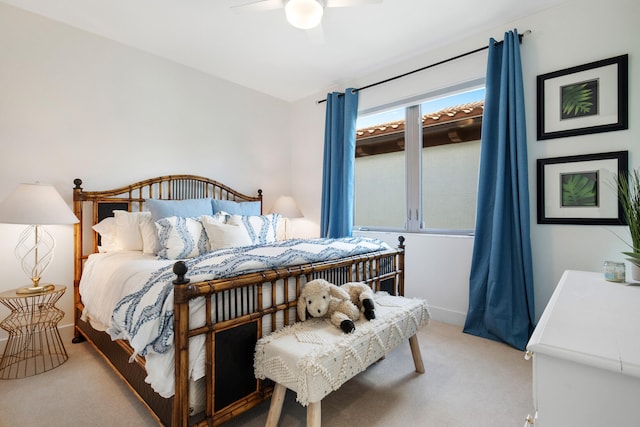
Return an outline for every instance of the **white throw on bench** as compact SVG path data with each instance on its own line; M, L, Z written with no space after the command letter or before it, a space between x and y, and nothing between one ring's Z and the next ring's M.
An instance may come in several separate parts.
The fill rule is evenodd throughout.
M356 323L356 331L347 335L326 320L315 318L294 324L264 337L257 342L255 356L255 373L257 378L264 379L269 378L276 383L272 398L266 426L277 426L287 387L297 393L297 401L307 407L307 426L319 427L321 423L320 401L331 392L381 358L403 341L409 340L416 372L423 373L424 368L416 335L417 329L429 322L428 304L423 300L392 296L383 293L376 295L376 318L368 322L363 316Z

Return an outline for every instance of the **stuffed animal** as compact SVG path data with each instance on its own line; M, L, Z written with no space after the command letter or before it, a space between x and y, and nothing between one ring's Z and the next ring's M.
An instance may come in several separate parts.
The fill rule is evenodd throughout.
M374 294L371 288L367 284L359 282L349 282L340 286L340 288L346 291L349 295L351 302L355 304L364 314L366 319L369 320L375 319L375 313Z
M358 282L351 282L344 284L339 287L323 279L317 279L305 284L298 299L297 310L299 319L303 321L309 316L314 317L325 317L330 319L332 323L346 333L352 333L355 329L354 321L359 320L361 310L368 320L375 319L374 293L368 285Z
M346 333L352 333L355 329L354 321L358 320L360 315L360 311L356 305L351 302L349 293L345 290L323 279L316 279L309 282L303 287L297 303L297 311L299 319L303 321L307 319L307 314L312 317L318 318L323 317L329 318L332 324L339 328Z

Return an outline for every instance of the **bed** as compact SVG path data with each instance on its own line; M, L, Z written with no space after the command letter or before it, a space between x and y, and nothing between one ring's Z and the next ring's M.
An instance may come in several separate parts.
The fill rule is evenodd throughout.
M267 380L256 380L253 369L255 344L261 337L296 321L296 303L301 287L309 280L323 278L337 284L353 281L363 281L375 290L397 295L404 295L404 238L395 249L371 238L289 240L282 232L284 219L275 214L263 214L261 190L254 196L244 194L209 178L186 174L157 177L110 190L84 191L81 179L74 180L73 197L74 212L81 221L74 228L74 295L75 343L89 341L163 425L180 426L218 425L255 406L271 395L274 385ZM103 226L108 222L122 235L126 229L125 243L114 246ZM201 223L200 235L194 232L189 246L176 230L186 230ZM243 230L243 238L227 237L230 229L237 235L238 227ZM211 215L193 211L213 204ZM143 238L155 230L153 246ZM164 331L149 339L146 329ZM139 231L138 240L132 243L132 227ZM205 246L197 236L210 236ZM158 205L166 207L164 214L156 212Z

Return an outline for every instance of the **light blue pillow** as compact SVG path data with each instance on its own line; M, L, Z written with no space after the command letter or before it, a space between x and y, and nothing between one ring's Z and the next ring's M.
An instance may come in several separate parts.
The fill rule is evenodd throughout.
M210 198L204 198L200 199L171 200L151 199L145 199L145 208L150 211L154 220L157 221L160 219L174 216L184 218L196 218L205 215L213 215L212 207Z
M229 200L213 199L211 201L213 212L214 214L220 212L225 212L232 215L252 216L261 214L261 204L259 201L249 202L238 202Z

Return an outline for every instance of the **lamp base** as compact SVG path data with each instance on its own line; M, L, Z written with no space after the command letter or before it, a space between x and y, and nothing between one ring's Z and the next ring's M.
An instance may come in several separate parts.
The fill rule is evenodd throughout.
M46 284L48 285L41 285L29 287L19 288L21 289L16 290L16 294L35 294L44 293L52 290L55 289L55 285L51 284Z

